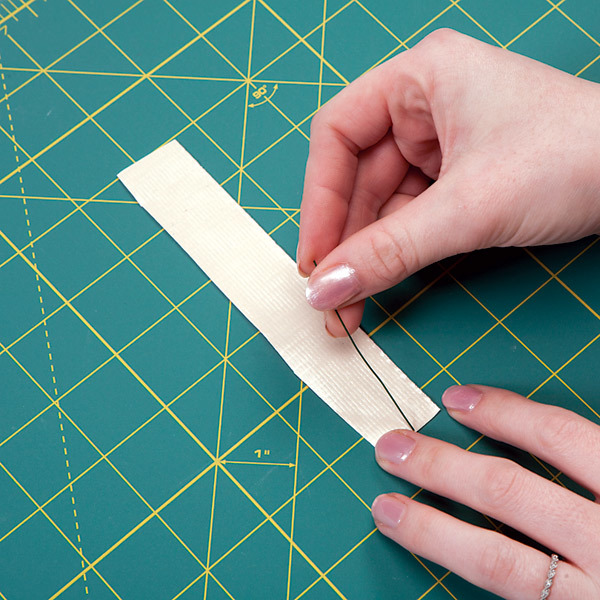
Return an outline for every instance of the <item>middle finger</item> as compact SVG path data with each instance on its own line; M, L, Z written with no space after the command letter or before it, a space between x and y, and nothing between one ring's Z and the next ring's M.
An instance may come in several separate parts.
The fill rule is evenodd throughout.
M505 523L574 562L581 558L582 548L594 547L597 542L599 526L595 504L533 473L506 459L481 455L466 451L450 444L409 431L399 430L387 433L377 442L376 455L379 465L389 472L433 492L459 502Z

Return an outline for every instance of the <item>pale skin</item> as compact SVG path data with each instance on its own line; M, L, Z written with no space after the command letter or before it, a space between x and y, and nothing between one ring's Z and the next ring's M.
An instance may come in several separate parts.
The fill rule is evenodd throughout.
M313 120L303 199L297 260L300 272L308 276L308 298L312 305L325 313L325 326L332 336L346 335L332 311L337 308L350 331L359 327L366 297L392 286L427 265L451 255L487 247L528 246L565 242L600 233L600 86L566 74L542 64L448 30L438 30L411 49L359 78L322 108ZM597 600L600 596L600 505L501 458L479 455L410 431L394 431L380 438L375 457L384 469L419 486L462 503L512 526L561 556L550 600ZM495 532L475 527L399 494L386 494L374 500L373 516L380 531L409 550L445 566L475 584L510 600L539 599L551 561L548 555ZM475 385L449 388L442 402L456 420L493 438L534 453L600 497L600 427L569 411L534 402L507 391Z

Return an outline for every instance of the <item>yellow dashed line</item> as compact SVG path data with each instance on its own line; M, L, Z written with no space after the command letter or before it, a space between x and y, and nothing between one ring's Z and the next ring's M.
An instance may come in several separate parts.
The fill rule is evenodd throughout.
M0 58L0 77L5 97L9 122L10 134L12 138L15 155L15 159L19 170L19 182L28 237L33 238L32 234L29 213L22 175L20 171L20 163L10 106L8 99L8 95L2 63ZM52 374L53 392L57 399L59 395L56 379L50 340L46 321L44 320L43 324L50 369ZM68 452L62 419L62 414L59 407L59 401L57 400L57 411L65 460L65 464L68 481L72 479L68 457ZM45 316L44 302L39 276L36 272L37 289L39 297L40 309L42 316ZM75 521L75 529L79 532L79 526L77 512L75 505L76 502L72 486L72 484L69 488L71 495L71 500L73 507L73 513ZM32 243L31 248L31 255L34 266L37 270L36 256ZM79 553L83 557L83 553L80 534L78 532L77 536ZM89 596L89 591L87 585L85 585L85 594ZM82 569L86 568L82 558L81 565ZM86 574L84 572L83 579L86 583Z

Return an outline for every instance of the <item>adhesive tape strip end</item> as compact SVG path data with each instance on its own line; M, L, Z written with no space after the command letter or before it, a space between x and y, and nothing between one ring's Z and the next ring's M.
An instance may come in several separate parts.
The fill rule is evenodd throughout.
M356 352L349 339L334 339L327 335L322 323L322 315L310 307L305 299L305 281L298 273L294 262L250 216L195 160L178 142L172 141L119 173L119 178L137 200L193 259L207 275L268 340L297 376L350 425L373 445L386 430L408 427L398 409ZM408 378L361 329L352 336L365 358L385 383L415 428L419 429L439 411L438 407Z

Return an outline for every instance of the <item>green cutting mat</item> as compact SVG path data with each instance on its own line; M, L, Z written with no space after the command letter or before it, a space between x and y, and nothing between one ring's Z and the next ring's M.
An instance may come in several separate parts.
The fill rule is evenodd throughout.
M0 130L0 599L70 599L347 599L465 600L491 597L436 566L411 555L375 533L368 507L377 493L396 489L488 528L501 525L385 475L375 464L372 449L297 380L268 344L131 198L115 177L117 171L176 137L292 256L295 250L304 163L308 152L310 120L316 109L364 71L410 46L442 25L531 56L583 77L600 80L600 10L594 0L349 0L200 0L7 0L0 4ZM482 382L511 388L540 401L567 406L598 423L600 342L599 245L596 238L561 247L483 252L433 266L369 303L364 328L435 402L452 382ZM562 475L532 457L495 444L453 423L443 411L425 431L477 451L514 457L537 472L570 485Z

